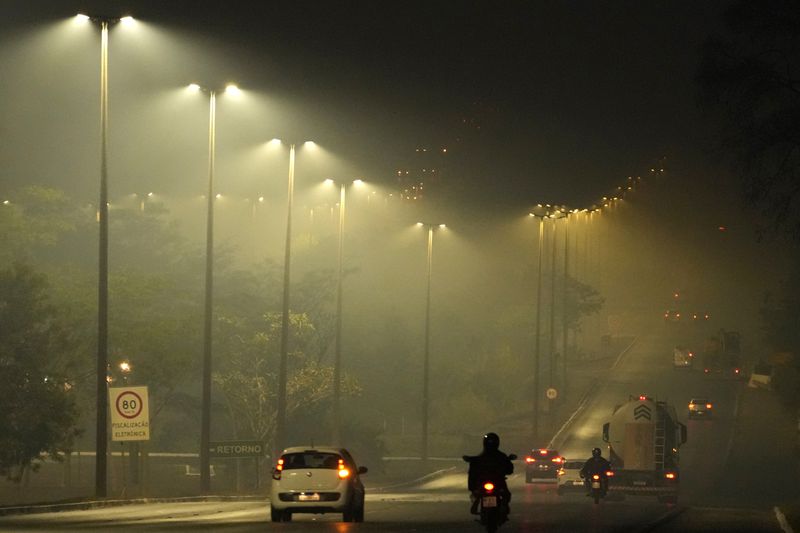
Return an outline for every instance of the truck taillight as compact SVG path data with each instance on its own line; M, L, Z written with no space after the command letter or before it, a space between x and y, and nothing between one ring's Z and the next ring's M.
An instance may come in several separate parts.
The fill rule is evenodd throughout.
M666 479L672 479L670 480L676 479L676 474L672 472L668 472L664 474Z
M599 480L600 478L601 477L597 474L593 474L592 477L593 480Z
M711 403L707 403L706 406L707 409L712 409L712 405Z

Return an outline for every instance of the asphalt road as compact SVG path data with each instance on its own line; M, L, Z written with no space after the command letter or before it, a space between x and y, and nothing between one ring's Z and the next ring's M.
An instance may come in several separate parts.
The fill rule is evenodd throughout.
M645 394L672 402L688 427L688 439L681 451L682 487L678 505L657 503L653 497L629 497L624 501L605 501L596 506L582 494L559 495L545 487L524 484L524 464L509 481L513 494L511 520L500 530L510 532L557 531L569 532L678 531L781 532L772 506L743 491L719 491L727 481L726 462L731 450L736 427L735 421L742 384L734 381L708 379L698 371L673 370L670 357L676 340L675 332L666 327L644 337L619 362L611 378L598 388L581 413L557 441L560 451L569 458L586 458L594 445L604 448L600 436L601 428L612 408L630 395ZM260 531L465 532L482 530L468 513L465 472L456 472L421 484L415 484L393 492L373 490L368 494L365 522L361 524L342 523L337 515L296 515L292 523L270 523L267 501L140 504L89 510L0 517L0 531L106 530L113 529L145 531ZM717 408L712 419L686 421L687 403L694 396L707 396ZM736 480L756 492L764 479L743 479Z

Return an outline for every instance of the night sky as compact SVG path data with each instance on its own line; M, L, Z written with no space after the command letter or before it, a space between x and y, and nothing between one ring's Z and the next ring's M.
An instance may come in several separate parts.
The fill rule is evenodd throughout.
M719 28L724 2L665 1L457 2L320 2L102 1L5 1L0 36L3 42L81 11L117 15L128 13L180 39L214 50L226 60L214 62L219 78L237 79L243 87L278 95L309 120L300 128L372 179L391 184L397 169L419 166L415 149L447 150L447 159L430 163L445 168L448 195L498 204L547 202L583 205L602 195L629 175L641 174L661 157L688 173L702 172L713 134L697 109L694 76L702 40Z

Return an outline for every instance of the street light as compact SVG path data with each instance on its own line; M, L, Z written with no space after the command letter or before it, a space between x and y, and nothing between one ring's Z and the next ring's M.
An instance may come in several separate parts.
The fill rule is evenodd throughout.
M542 274L542 264L544 233L544 218L548 217L550 213L550 206L543 206L539 203L534 210L528 215L539 219L539 227L537 251L537 275L536 308L535 337L534 360L533 413L532 428L533 438L538 440L539 420L540 373L541 323L541 296Z
M95 493L97 497L105 497L107 493L108 402L107 379L108 355L108 200L107 167L108 89L108 29L110 24L119 23L131 23L134 19L129 16L110 18L79 14L75 17L81 21L99 23L101 31L100 83L100 121L101 131L100 184L98 213L99 231L98 276L98 331L96 373L96 432Z
M336 325L335 348L333 383L333 445L339 445L341 440L341 414L340 410L341 396L341 341L342 319L343 267L343 240L346 209L346 182L340 182L340 202L338 232L337 291ZM351 183L356 186L361 186L364 182L360 179L356 179ZM325 185L332 185L337 182L330 178L325 180Z
M426 278L427 282L426 297L425 328L423 376L422 415L422 432L421 455L423 463L427 462L428 458L429 386L429 366L430 326L431 290L432 265L433 235L436 228L443 229L447 228L445 224L437 224L418 222L416 226L426 227L428 231L427 248Z
M201 441L200 446L200 474L201 492L206 493L210 492L210 455L209 450L210 432L211 396L212 338L213 289L213 258L214 200L220 196L214 194L215 151L216 139L216 91L191 83L188 88L194 92L206 92L209 96L208 164L207 221L205 291L204 334L202 373ZM238 94L239 90L234 84L228 84L225 89L226 94Z
M288 353L290 290L291 258L292 216L295 171L295 144L291 142L289 153L289 166L287 200L287 214L285 248L282 313L281 344L278 383L278 393L276 419L276 426L273 455L283 449L284 445L286 429L287 381ZM281 144L280 139L272 139L269 144L276 145ZM313 141L306 141L303 146L314 146Z

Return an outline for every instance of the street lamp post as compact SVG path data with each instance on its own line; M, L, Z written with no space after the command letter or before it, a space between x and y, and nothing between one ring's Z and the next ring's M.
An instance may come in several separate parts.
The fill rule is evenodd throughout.
M286 403L288 352L289 322L290 287L292 214L295 165L295 144L290 144L288 184L287 211L284 268L282 316L281 345L279 368L277 409L276 418L276 430L273 457L284 448L286 421Z
M216 133L216 91L204 88L196 84L192 84L188 87L194 91L203 91L208 93L209 97L208 158L207 209L205 286L203 351L202 368L201 432L200 447L200 476L201 492L205 494L210 493L210 449L211 392L213 324L213 265L214 203L215 199L214 190ZM229 84L226 88L226 92L239 91L235 85Z
M534 440L538 439L539 425L540 370L541 326L541 296L542 274L542 264L544 233L544 218L546 214L538 214L531 212L530 215L539 219L539 226L537 250L537 274L535 336L534 347L534 369L533 400L532 432ZM536 206L541 210L541 206Z
M343 279L343 244L346 210L346 185L343 181L340 185L340 203L338 227L337 279L336 322L335 348L333 382L333 442L335 446L341 444L341 371L342 321ZM352 184L357 185L364 184L361 179L355 179ZM329 179L325 182L332 185L335 180Z
M101 32L100 85L100 124L101 128L100 183L98 212L99 232L98 269L98 330L96 368L96 431L95 494L98 498L107 496L108 399L107 380L108 354L108 174L107 161L108 97L108 29L110 24L118 22L128 22L134 20L129 16L119 18L95 17L79 14L77 19L99 23Z
M429 389L430 345L430 320L431 298L432 260L434 229L437 227L442 229L446 228L445 224L433 224L420 222L416 225L426 227L428 235L427 239L426 288L425 334L424 349L423 374L422 414L421 457L424 465L428 459L428 438L429 416Z

